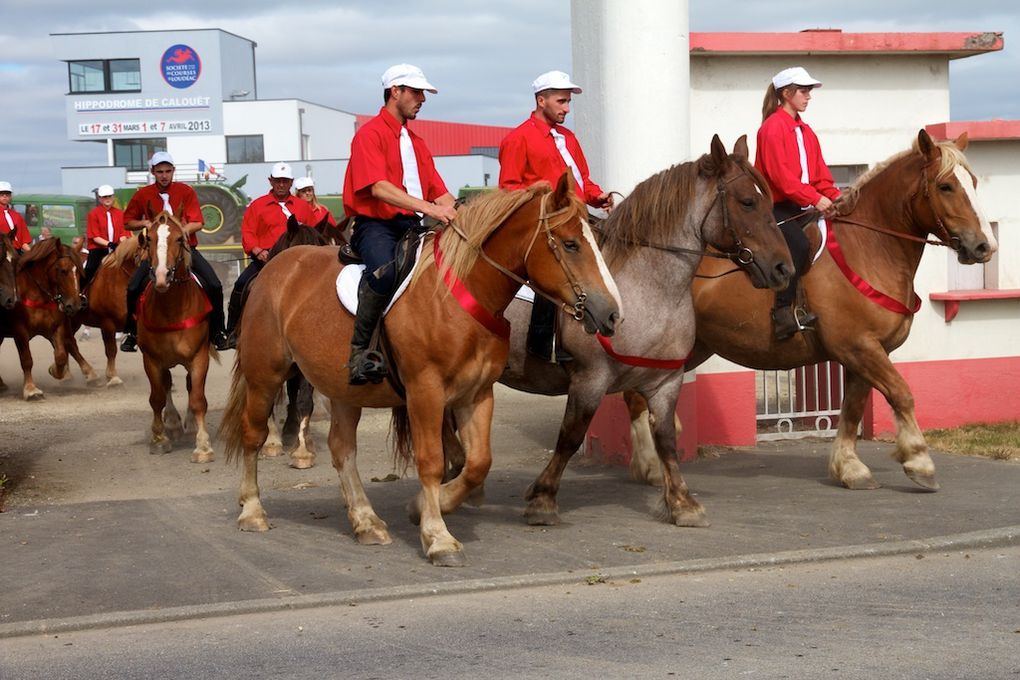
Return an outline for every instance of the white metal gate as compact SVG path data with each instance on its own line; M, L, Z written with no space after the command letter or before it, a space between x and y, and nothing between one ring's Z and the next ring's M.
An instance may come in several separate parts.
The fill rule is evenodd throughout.
M756 371L757 440L787 439L814 436L835 436L844 390L844 369L836 362L825 362L815 365L784 371Z

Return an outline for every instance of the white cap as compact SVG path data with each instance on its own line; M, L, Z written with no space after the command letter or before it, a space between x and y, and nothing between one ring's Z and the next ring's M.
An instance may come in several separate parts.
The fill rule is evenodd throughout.
M97 192L97 196L101 197L112 196L114 195L114 188L110 185L105 184L98 187Z
M810 76L804 68L799 66L785 69L776 74L772 79L773 85L777 90L792 84L803 86L820 87L822 83Z
M405 86L434 93L438 93L437 89L427 81L424 74L421 69L416 66L408 64L397 64L389 68L383 73L381 78L383 87L387 89L393 86Z
M314 182L312 178L305 176L295 180L293 186L296 192L306 188L314 187Z
M150 169L161 163L168 163L173 166L174 162L173 157L167 152L161 151L153 154L149 161L149 165Z
M569 75L561 71L554 70L542 74L535 79L532 84L533 92L535 94L545 90L555 89L556 90L569 90L575 94L582 94L582 89L571 81Z
M10 183L6 181L0 181L0 192L8 192L8 193L12 192L12 187Z
M293 173L290 165L284 162L278 162L273 166L270 177L275 178L280 178L293 179Z

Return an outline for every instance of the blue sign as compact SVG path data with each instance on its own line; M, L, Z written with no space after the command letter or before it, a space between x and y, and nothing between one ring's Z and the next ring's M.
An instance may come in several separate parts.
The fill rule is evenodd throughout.
M201 61L196 51L189 46L182 44L177 44L168 48L164 53L160 61L161 71L165 81L173 87L180 89L188 88L198 80L201 72Z

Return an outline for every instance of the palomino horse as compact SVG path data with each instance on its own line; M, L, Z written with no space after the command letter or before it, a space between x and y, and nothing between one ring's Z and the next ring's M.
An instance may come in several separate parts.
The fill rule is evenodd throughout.
M84 363L73 334L82 326L92 326L100 329L107 361L105 374L107 387L121 386L123 382L117 374L116 367L117 346L116 333L124 327L127 312L126 291L130 279L137 267L137 258L139 254L138 240L133 238L122 242L114 252L104 258L101 266L86 291L88 306L70 320L70 330L69 351L85 372Z
M395 302L383 322L392 366L403 383L403 396L389 383L349 386L347 364L354 318L339 307L334 283L341 268L335 248L305 247L287 249L266 266L253 286L242 322L232 387L220 430L225 440L228 459L244 454L238 524L242 530L266 531L269 527L257 485L257 454L267 435L266 423L279 388L296 369L331 402L330 449L355 535L360 543L390 543L389 533L367 498L356 468L356 429L363 407L395 408L399 451L406 451L410 432L421 490L410 508L412 518L419 521L423 553L434 565L457 566L464 563L463 547L448 530L441 513L454 511L485 478L491 462L490 437L494 384L506 364L509 329L502 313L524 280L572 311L589 332L612 336L619 313L618 293L596 247L584 204L576 197L572 177L567 171L552 191L543 183L523 191L491 193L461 210L454 224L426 241L411 285ZM443 484L442 423L446 407L455 412L467 450L467 462L458 478Z
M170 213L162 212L154 218L141 239L152 265L153 278L140 299L138 310L138 345L142 352L144 368L150 384L149 402L153 412L149 453L166 453L173 447L163 418L171 383L171 368L180 364L186 368L190 415L195 419L196 439L191 461L197 463L211 462L214 455L205 423L207 408L205 385L211 352L208 334L209 301L190 273L190 248L180 224Z
M739 138L730 156L716 134L711 141L711 152L694 161L671 167L641 182L601 225L603 236L602 248L610 270L628 304L627 315L611 345L606 339L586 337L572 327L564 327L561 342L574 359L560 367L530 356L524 347L530 304L515 300L507 315L519 330L511 340L510 362L500 381L511 387L532 393L569 395L553 458L525 494L528 501L525 515L529 524L554 524L559 521L556 496L565 466L581 444L591 419L605 394L631 389L648 398L655 419L654 446L665 472L662 497L665 516L679 526L705 525L702 506L688 494L677 464L674 414L683 379L685 362L695 342L694 313L690 289L695 270L706 248L747 272L746 280L755 287L777 289L785 287L793 270L789 252L773 217L767 183L748 161L746 137Z
M872 489L880 486L856 453L856 438L866 399L873 387L881 392L895 413L898 427L894 456L910 479L925 489L937 490L934 466L914 414L914 400L909 387L889 359L889 353L906 341L918 301L913 280L929 233L939 240L933 242L954 248L963 264L986 262L998 247L990 227L976 200L977 181L962 152L968 143L965 134L954 142L935 142L921 129L912 149L894 156L863 175L837 203L837 216L830 219L826 251L802 279L809 306L818 316L816 332L797 334L786 340L774 341L770 323L771 294L754 290L740 277L713 278L722 268L715 262L703 261L694 289L697 324L697 342L691 363L695 365L715 354L747 367L782 370L835 359L846 368L845 394L829 464L829 477L850 489ZM633 455L650 461L650 452L636 446Z
M55 379L63 379L67 372L68 354L65 343L67 332L66 318L77 313L81 306L80 287L81 266L76 252L61 243L59 237L41 241L29 251L20 255L16 261L16 288L20 297L12 312L5 314L3 337L13 337L17 346L24 375L23 397L27 400L43 398L45 394L34 383L32 375L33 362L29 345L30 338L41 335L49 339L54 348L54 365L48 370Z

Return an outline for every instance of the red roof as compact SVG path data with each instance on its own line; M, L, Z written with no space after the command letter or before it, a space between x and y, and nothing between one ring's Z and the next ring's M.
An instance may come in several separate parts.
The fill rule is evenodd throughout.
M927 125L925 129L932 137L938 140L956 139L962 132L967 132L969 141L1020 140L1020 120L997 120L986 121L968 121L950 122Z
M693 55L810 54L867 53L875 54L934 53L948 54L952 59L1001 50L1004 44L1002 32L860 33L844 33L839 29L812 29L799 32L781 33L740 32L736 33L690 33L691 51Z
M474 147L498 147L502 140L513 128L509 127L493 126L417 119L409 123L409 128L425 140L429 149L434 156L469 155ZM359 126L375 116L358 114L355 125Z

